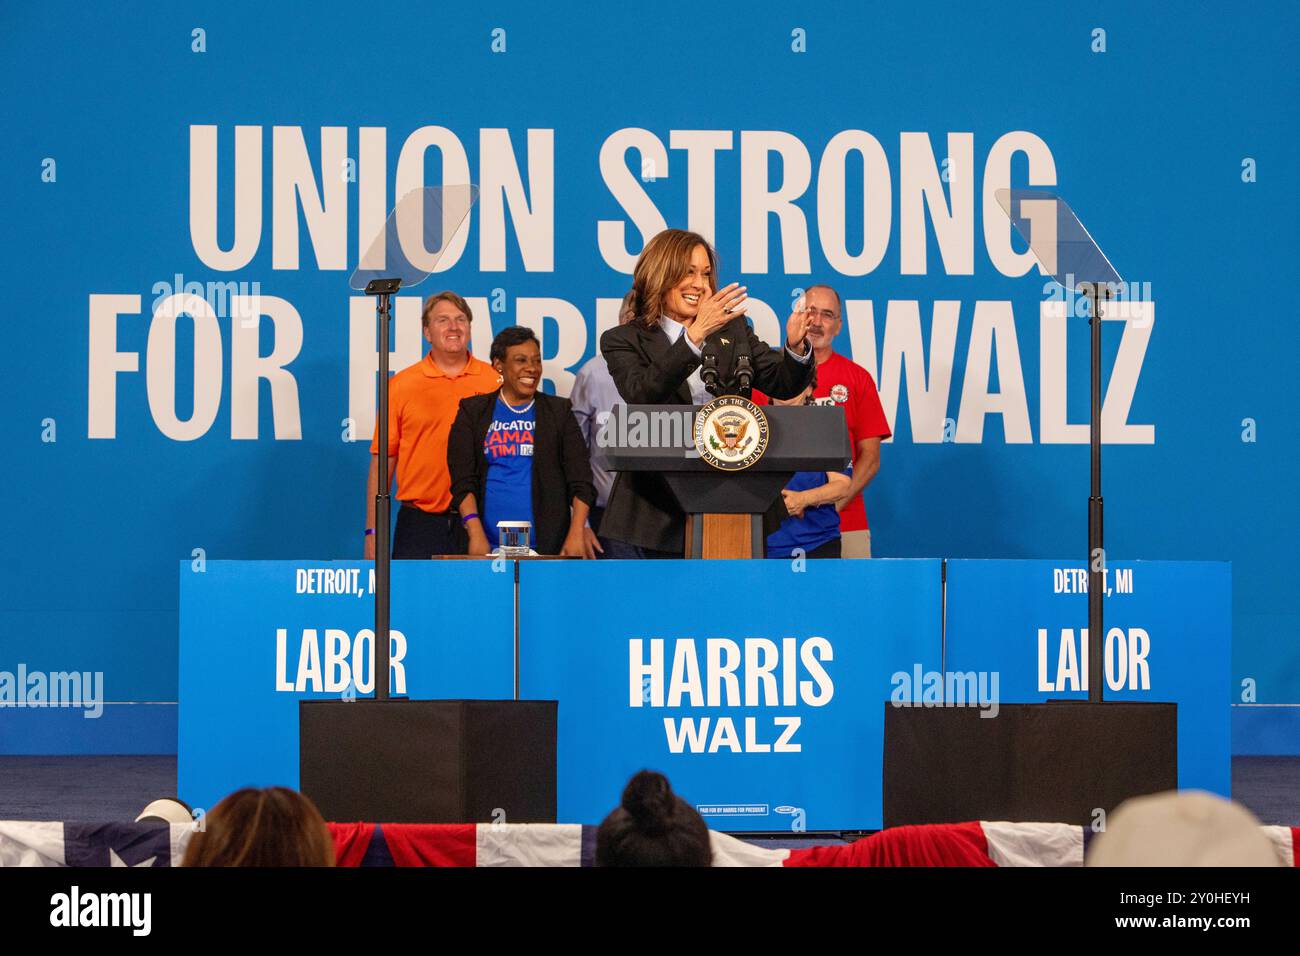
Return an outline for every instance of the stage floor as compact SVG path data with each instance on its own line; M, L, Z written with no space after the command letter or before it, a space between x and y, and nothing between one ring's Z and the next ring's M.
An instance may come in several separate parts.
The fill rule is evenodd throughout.
M0 756L0 820L36 820L96 822L133 819L152 799L176 795L176 758L168 756ZM1300 826L1300 756L1238 756L1232 760L1232 786L1234 797L1251 810L1263 824ZM803 844L797 836L764 837L764 845L796 847ZM822 837L813 842L827 843Z

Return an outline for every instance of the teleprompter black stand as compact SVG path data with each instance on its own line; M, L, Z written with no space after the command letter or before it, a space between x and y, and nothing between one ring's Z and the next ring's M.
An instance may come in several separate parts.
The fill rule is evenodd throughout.
M390 670L391 491L388 453L381 453L377 457L379 479L376 492L375 551L375 605L374 647L375 699L382 700L389 698ZM389 382L391 297L402 286L400 276L371 279L365 287L365 295L376 297L378 366L377 427L378 447L382 450L388 449L389 411Z
M378 369L377 434L379 451L375 533L374 697L299 702L299 788L330 822L555 822L556 812L556 701L416 700L390 698L391 478L388 471L389 377L389 329L392 296L425 280L467 216L478 194L475 186L416 189L401 198L351 278L350 286L376 298ZM461 639L459 635L411 634L411 643Z
M1106 583L1101 475L1101 307L1123 281L1068 205L1049 191L999 189L996 198L1045 271L1066 289L1084 295L1090 306L1090 495L1088 501L1088 701L1001 704L996 717L985 718L977 707L896 707L886 704L882 803L884 825L997 820L1092 824L1127 798L1177 787L1177 704L1104 701L1104 602Z

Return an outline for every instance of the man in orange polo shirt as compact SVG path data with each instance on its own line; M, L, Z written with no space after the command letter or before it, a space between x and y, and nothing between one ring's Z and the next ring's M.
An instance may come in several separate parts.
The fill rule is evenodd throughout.
M465 553L465 537L451 508L447 447L449 433L462 398L494 391L502 380L493 367L469 354L471 311L463 297L447 290L430 297L425 303L421 322L430 348L423 360L395 374L389 382L389 474L396 477L400 507L393 539L393 558L428 558L434 555ZM364 557L375 558L375 500L378 486L379 454L377 433L371 445L372 456L367 485Z

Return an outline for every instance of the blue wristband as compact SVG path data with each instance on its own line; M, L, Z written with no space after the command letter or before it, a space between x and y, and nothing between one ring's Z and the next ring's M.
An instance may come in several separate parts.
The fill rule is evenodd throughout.
M462 527L466 526L468 522L473 519L480 518L477 512L465 515L461 517Z
M367 528L364 532L365 536L375 535L376 531L374 528Z

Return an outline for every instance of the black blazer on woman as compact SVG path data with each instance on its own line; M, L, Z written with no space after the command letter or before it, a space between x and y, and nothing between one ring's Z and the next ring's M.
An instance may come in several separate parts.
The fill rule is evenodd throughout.
M666 333L657 324L651 328L638 320L608 330L601 338L600 347L618 391L627 404L693 404L687 380L701 363L682 334L671 346ZM640 472L617 475L600 527L601 535L652 550L683 552L685 519L666 483L660 475ZM802 364L783 349L773 349L756 336L744 316L738 316L706 338L703 349L716 353L721 380L733 377L737 343L743 340L748 344L753 370L753 386L774 398L794 398L809 384L814 368L813 358Z
M532 463L532 547L541 554L559 554L569 529L571 501L576 497L591 506L596 501L587 448L568 400L537 392L535 397L534 449ZM467 494L474 493L480 515L484 513L487 466L484 445L500 391L462 399L449 435L448 450L452 507L457 510Z

